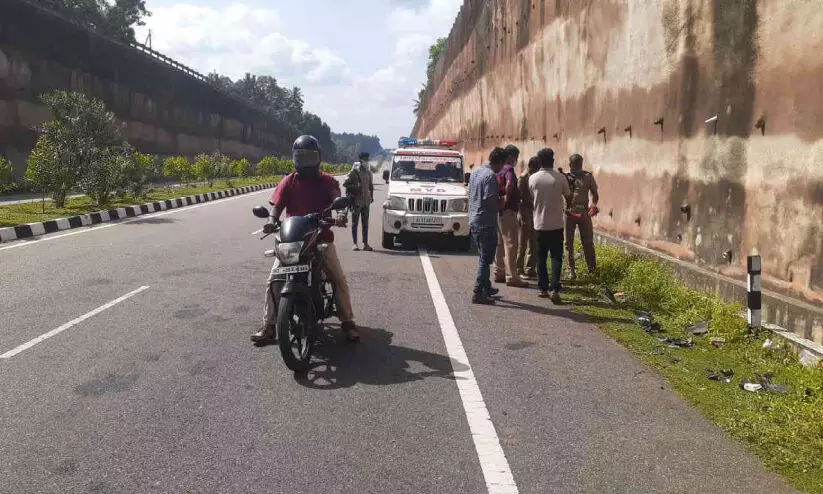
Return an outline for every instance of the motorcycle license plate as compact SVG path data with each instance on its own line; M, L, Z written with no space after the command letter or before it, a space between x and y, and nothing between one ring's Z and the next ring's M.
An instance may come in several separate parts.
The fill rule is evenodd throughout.
M293 266L282 266L275 269L274 272L275 275L291 274L298 273L309 272L311 266L307 265L297 265Z
M423 216L421 217L414 218L413 222L415 223L431 225L443 225L443 219L435 216Z

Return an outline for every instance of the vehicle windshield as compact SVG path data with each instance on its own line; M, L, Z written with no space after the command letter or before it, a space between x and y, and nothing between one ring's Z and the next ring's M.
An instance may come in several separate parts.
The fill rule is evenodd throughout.
M426 156L395 156L391 176L393 180L417 181L444 182L463 182L463 174L462 159L458 157Z

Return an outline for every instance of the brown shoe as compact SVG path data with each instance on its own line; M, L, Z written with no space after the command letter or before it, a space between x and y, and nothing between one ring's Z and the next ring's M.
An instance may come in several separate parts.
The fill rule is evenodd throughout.
M360 336L357 330L356 326L352 321L342 323L341 329L345 337L346 341L353 342L360 342Z
M552 290L550 293L550 298L553 303L558 305L562 303L562 301L560 297L559 292Z
M259 345L274 344L278 343L276 326L273 324L266 325L251 336L251 341Z
M527 288L531 285L529 283L518 279L512 279L506 283L507 286L519 288Z
M495 277L494 283L506 283L506 281L505 277Z
M550 295L548 291L544 291L540 290L538 294L538 297L543 298L549 298L550 296Z

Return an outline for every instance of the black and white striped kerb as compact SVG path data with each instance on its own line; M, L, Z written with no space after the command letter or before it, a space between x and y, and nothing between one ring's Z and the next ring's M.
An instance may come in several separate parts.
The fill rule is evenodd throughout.
M277 184L270 183L268 184L254 185L197 195L127 207L95 212L84 215L4 228L0 228L0 243L37 236L58 231L76 228L129 218L180 207L207 202L256 191L273 188Z
M756 255L747 257L747 317L749 328L761 327L762 289L762 265L761 256Z

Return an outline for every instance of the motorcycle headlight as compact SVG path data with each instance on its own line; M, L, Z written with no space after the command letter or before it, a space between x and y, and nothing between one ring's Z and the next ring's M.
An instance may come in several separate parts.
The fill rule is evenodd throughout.
M278 243L277 250L277 256L283 265L291 265L298 264L300 259L300 254L305 242L300 241L296 242Z
M464 198L460 198L458 199L454 199L450 201L449 207L451 212L468 212L468 199Z
M406 200L403 198L395 196L389 196L388 200L384 204L385 209L394 210L402 210L402 211L406 210Z

